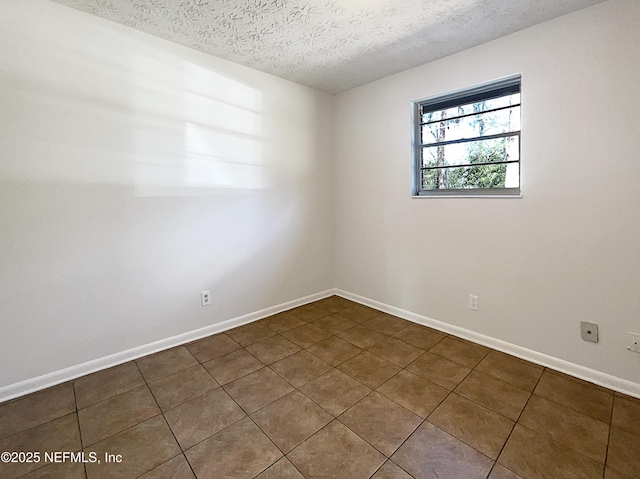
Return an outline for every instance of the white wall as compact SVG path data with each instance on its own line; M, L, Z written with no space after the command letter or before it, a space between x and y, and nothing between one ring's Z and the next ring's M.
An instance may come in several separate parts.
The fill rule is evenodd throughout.
M630 0L609 2L333 97L42 0L0 0L0 388L326 290L332 286L640 384L640 356L626 351L628 331L640 331L640 211L639 165L640 83L640 3ZM523 76L522 199L411 199L410 101L520 72ZM579 338L580 319L600 324L601 343L592 345ZM480 295L480 312L467 310L468 293ZM212 290L213 306L199 306L199 291Z
M339 95L336 99L335 143L336 151L336 284L337 288L640 384L640 355L626 351L628 331L640 331L640 54L640 1L623 0L604 3ZM488 81L522 72L522 199L411 199L410 101ZM593 321L600 325L600 344L586 343L580 339L579 321ZM474 312L468 309L469 293L480 295L480 311Z
M300 298L333 287L332 97L43 0L0 0L0 388L28 379ZM213 305L200 307L200 291L211 289Z

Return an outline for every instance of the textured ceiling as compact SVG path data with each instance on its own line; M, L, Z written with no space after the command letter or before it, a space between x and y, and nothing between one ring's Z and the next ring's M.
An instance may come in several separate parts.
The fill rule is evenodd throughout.
M599 3L604 0L245 0L52 0L58 3L69 6L267 73L331 93L338 93L465 49L562 15Z

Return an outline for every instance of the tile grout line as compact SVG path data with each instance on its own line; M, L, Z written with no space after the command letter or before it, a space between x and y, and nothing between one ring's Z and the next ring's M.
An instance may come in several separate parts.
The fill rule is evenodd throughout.
M404 406L398 403L392 399L377 391L380 387L398 375L403 371L408 371L406 372L416 375L407 370L406 370L406 366L397 372L389 378L376 388L372 388L368 385L362 382L357 379L352 377L347 374L350 378L355 380L359 382L370 389L372 390L365 395L365 396L349 407L347 409L337 416L335 416L335 420L339 421L339 422L353 433L359 438L368 444L385 457L385 460L379 467L370 477L372 477L388 460L394 464L404 471L404 469L393 462L391 458L414 433L420 427L427 421L428 416L424 418L411 411ZM394 403L422 419L420 422L402 442L395 448L393 452L390 456L386 456L383 452L378 450L377 448L364 438L359 435L348 426L342 422L339 418L341 416L353 408L357 405L363 400L375 392ZM453 390L449 390L446 388L442 388L448 391L447 395L433 408L432 412L440 406L453 392ZM436 384L429 380L418 375L416 376L433 384L437 386L442 387ZM421 355L409 364L411 364L418 359L424 355L429 350L425 350ZM445 338L444 337L432 346L433 347ZM467 445L467 446L472 447L462 441L460 441ZM478 453L483 454L479 450ZM410 473L409 476L413 477ZM446 431L442 431L447 434ZM392 335L388 337L393 337ZM371 346L372 348L375 344ZM362 351L367 351L366 349ZM475 450L475 448L471 448Z
M268 465L265 469L259 472L254 478L261 474L272 466L277 462L283 458L286 458L286 454L279 448L260 426L260 425L255 422L251 416L253 414L265 408L276 401L297 390L295 387L283 378L282 379L292 386L294 390L275 400L263 406L250 414L231 396L224 386L233 382L238 379L240 379L263 369L267 368L273 372L280 377L280 376L267 365L245 348L247 346L242 346L237 350L243 349L263 364L263 367L246 375L240 377L229 382L224 385L220 384L220 387L238 407L245 415L244 417L237 420L204 439L193 445L189 449L194 447L198 445L232 426L246 417L248 419L261 431L274 446L279 451L282 453L282 456L277 459L272 463ZM206 367L205 369L208 374L217 382L211 373ZM187 459L190 467L192 466ZM194 474L197 478L197 476L194 470ZM280 335L277 332L276 335ZM269 339L268 337L264 340Z
M476 369L485 358L492 352L491 348L477 363L458 383L454 389L450 390L446 397L433 410L425 420L425 421L441 430L438 426L428 421L429 418L441 404L453 394L455 394L491 412L496 414L501 417L513 422L514 424L509 434L505 440L502 447L497 455L496 459L493 459L488 456L463 440L456 437L446 431L443 431L476 451L492 460L493 464L487 476L489 477L494 468L497 463L499 457L511 434L517 423L517 418L515 421L512 419L507 417L500 413L493 410L482 404L481 404L474 400L466 397L456 392L457 387L473 372L477 370ZM468 368L468 366L457 362L452 359L439 356L450 361L456 362L456 363ZM525 403L518 417L519 418L527 404ZM495 378L500 381L513 386L513 385L505 381ZM527 399L527 403L533 393L529 391L529 398ZM476 372L478 372L482 374L481 370ZM456 336L450 335L454 337Z
M379 467L374 471L372 475L376 475L375 474L386 462L391 460L390 457L386 456L382 451L380 451L374 446L365 439L363 438L354 431L340 420L339 417L340 416L344 414L355 406L367 397L371 395L372 393L377 392L376 388L372 388L368 385L367 385L343 372L338 369L337 368L337 367L327 363L331 368L330 370L308 381L299 387L295 387L293 384L289 383L293 388L294 386L294 391L292 391L286 395L293 393L295 391L299 392L301 394L305 397L313 402L313 403L318 405L322 410L327 412L332 418L330 421L321 428L316 431L299 444L294 447L289 453L299 447L318 433L334 421L337 421L346 428L352 433L356 435L358 438L362 440L371 447L375 450L379 452L385 459ZM304 393L305 392L299 389L308 383L312 382L319 377L320 377L330 372L335 369L338 370L352 379L355 380L361 384L362 384L370 390L365 396L361 398L349 407L344 411L343 411L338 415L336 416L334 415L319 404L318 404L311 398ZM309 348L313 346L318 343L331 338L332 337L337 337L342 340L351 343L349 344L354 344L341 338L336 334L333 333L329 331L326 332L331 335L330 336L307 347ZM411 432L407 437L405 440L406 441L415 431L424 421L424 418ZM279 398L257 410L252 413L253 414L267 407L274 402L282 398ZM387 396L382 395L382 396L398 405L399 406L415 415L416 414L411 411L410 411L403 406L399 404L396 403L388 398L385 397ZM264 434L268 437L270 437L268 435L258 424L254 422L250 415L249 416L249 417ZM312 353L308 351L306 347L301 350L306 351L310 354L311 354L318 359L326 363L323 359L318 357ZM402 369L393 375L389 380L393 377L394 377L401 372L401 371L405 369L403 367ZM355 357L365 351L367 350L365 349L360 348L361 350L360 353L359 353L352 357ZM272 370L273 372L284 380L288 382L284 377L280 376L277 372ZM285 453L276 445L281 452L283 452L284 457L286 457L288 453ZM393 337L388 335L385 333L381 333L388 337L387 338L391 337ZM403 444L401 443L399 447L394 450L394 453ZM352 358L350 358L339 364L342 364ZM383 342L386 338L384 339L378 342ZM356 345L354 345L354 346L359 348L360 347ZM357 323L356 326L360 324L362 323ZM265 365L266 368L269 365ZM289 357L293 355L293 354L289 356L286 357ZM297 469L295 465L293 466ZM310 324L312 323L308 323L306 324ZM368 328L366 329L370 329L372 328ZM337 313L332 313L335 314ZM405 329L407 328L402 328ZM372 354L374 353L369 353ZM287 358L282 358L285 359ZM385 358L380 358L383 359Z
M491 409L484 405L477 402L472 399L463 396L456 392L457 387L468 377L493 350L490 349L477 363L458 383L454 389L450 390L446 397L439 403L427 417L425 421L449 435L453 437L469 447L493 461L493 464L489 472L487 477L489 477L495 466L509 438L522 413L526 407L526 405L533 394L533 389L531 392L520 389L530 394L518 417L514 422L514 420L499 413ZM453 394L455 394L489 411L514 423L514 424L509 434L505 440L495 460L491 458L484 453L480 451L473 446L469 444L465 441L454 436L446 431L442 430L436 425L432 423L428 420L429 418L441 404ZM500 381L513 386L513 385L507 382L497 378L494 378ZM542 373L536 382L536 386L542 376ZM455 362L451 359L440 356L447 360ZM465 365L457 362L456 363L468 368L469 367ZM482 374L481 370L476 372L478 372ZM422 379L429 380L424 378ZM430 350L426 351L429 352Z
M153 399L157 406L164 421L172 435L181 452L181 453L159 464L153 468L140 474L138 477L140 477L154 469L171 460L179 455L182 455L189 466L190 469L193 473L196 478L197 476L190 463L186 458L183 447L178 440L174 432L166 418L162 409L159 404L148 383L146 378L140 369L137 361L134 361L136 366L146 385ZM187 351L193 358L193 355L187 350ZM168 375L164 377L171 376Z
M142 379L144 384L139 386L138 387L145 385L153 398L159 410L159 414L156 415L139 422L138 423L126 428L111 435L103 438L93 444L86 446L89 447L105 440L109 439L138 425L148 420L158 416L158 415L162 415L163 418L166 424L168 424L168 421L167 421L163 410L158 403L156 398L152 391L148 381L140 369L138 362L134 360L135 361L131 361L134 362L139 373ZM77 414L76 415L76 420L77 422L80 435L80 444L81 450L84 450L85 448L83 444L82 437L82 430L80 426L77 401L75 389L75 383L71 381L71 385L73 389L74 397L74 409L73 413ZM135 387L126 391L122 391L121 393L108 398L106 398L103 400L90 405L91 406L95 405L93 404L98 404L102 402L105 402L111 399L120 395L131 391L137 389L137 387ZM185 368L175 372L176 373L166 375L155 379L158 380L163 379L163 378L171 376L174 374L178 374L190 368L192 366ZM216 381L211 374L206 368L204 368L207 372L213 379L215 383L219 385L222 390L228 395L229 395L225 388ZM184 454L184 450L177 439L170 426L169 427L169 428L175 440L183 454ZM192 367L198 366L202 366L203 368L203 363L198 360L194 356L194 360L195 358L197 364ZM249 414L247 414L247 413L236 401L236 403L241 410L251 419ZM243 348L241 349L243 349L251 355L250 351L246 350L246 346L238 345L241 347L237 349ZM173 407L177 407L182 404L183 404L188 401L188 400L187 400ZM276 401L274 401L260 408L261 409L268 406L269 405ZM295 390L299 390L292 383L291 385L294 389ZM280 377L282 377L270 368L269 369L273 372ZM197 397L199 397L207 393L205 392L203 393L196 396ZM193 357L193 355L187 348L187 352ZM29 428L30 430L41 425L37 425L32 428ZM86 475L86 465L84 466L85 472L85 477ZM285 378L281 378L285 381L290 384ZM157 467L165 463L163 462L163 463L158 465ZM328 334L333 335L332 333L328 332ZM233 401L235 402L235 400L230 396ZM256 359L262 363L257 357ZM195 398L195 397L193 398L188 399L190 400ZM265 365L266 368L269 365ZM58 418L54 418L53 420L57 419ZM144 473L149 472L148 470ZM323 359L319 358L317 358L321 360ZM47 421L47 422L51 422L52 421ZM189 463L190 467L192 466ZM276 332L276 334L280 334L278 333ZM302 391L300 391L303 395ZM233 424L235 424L236 420ZM25 431L21 431L19 432L23 432ZM226 426L225 428L222 429L226 429ZM205 440L208 439L207 437ZM334 367L331 368L334 369ZM46 422L45 423L42 424L46 424ZM170 460L174 458L169 459ZM306 323L309 324L311 323ZM324 338L327 339L329 338ZM313 343L316 344L318 343ZM301 349L304 350L306 349ZM236 378L239 379L241 378ZM253 411L256 412L258 411ZM227 426L228 427L231 425ZM178 456L173 456L176 457Z
M252 422L271 443L282 455L275 460L266 467L264 469L254 476L254 479L261 474L271 467L281 459L286 457L286 454L271 438L260 426L260 425L255 422L250 415L245 416ZM287 395L283 396L284 397Z
M609 442L612 426L611 422L613 414L613 408L615 400L615 394L611 394L613 397L611 411L609 414L609 424L603 421L590 415L586 414L567 405L559 402L555 400L539 394L535 394L535 387L533 392L532 390L531 396L537 395L536 396L563 408L567 409L574 413L585 417L591 420L596 421L605 425L608 427L607 444L604 462L600 464L605 465L605 472L606 470ZM543 374L547 372L555 376L586 388L598 390L598 389L567 378L558 375L553 372L549 372L554 370L544 366L543 370ZM560 444L570 449L580 455L591 459L599 463L600 461L592 457L573 447L555 440L549 436L547 436L551 440ZM520 424L521 426L539 434L547 435ZM536 385L541 381L543 375L541 375ZM606 391L599 390L604 393L606 393Z
M158 407L161 413L155 414L145 419L122 430L109 435L99 440L85 446L83 443L83 449L89 448L97 444L113 437L117 435L141 424L162 414L162 410ZM120 394L116 395L94 404L85 408L82 408L83 410L94 405L115 398L121 395L146 386L149 386L145 384L124 392ZM150 393L157 405L157 402L153 394L149 389Z
M558 441L543 432L537 431L529 427L517 422L521 427L543 436L551 441L559 444L564 447L581 456L587 458L605 466L605 473L606 471L606 454L605 457L605 462L601 462L586 454L572 446ZM534 394L535 390L532 392L530 397L531 399L534 395L550 402L558 406L568 409L574 413L584 416L590 419L604 424L608 426L609 431L608 438L610 435L611 425L597 419L575 410L565 405L552 400L538 394ZM524 411L524 407L518 419L519 422L521 416ZM525 405L525 407L529 403L529 399ZM546 373L547 368L545 366L544 370ZM538 381L542 378L542 374ZM608 450L608 443L607 448Z
M537 394L535 395L542 398L555 404L587 417L594 420L598 421L604 424L608 424L607 423L597 418L583 412L575 409L565 404L559 402L551 398ZM565 380L569 381L573 384L577 384L591 389L596 389L589 386L583 385L575 381L563 378L553 373L548 373ZM544 366L543 373L551 369ZM615 394L610 394L612 396L615 398ZM608 394L604 391L600 391L606 394Z
M270 365L265 364L264 367L269 369L275 374L294 388L292 391L277 399L267 404L266 404L247 416L274 445L283 455L282 457L287 459L300 474L303 475L296 466L289 459L287 455L310 439L312 437L318 433L334 421L337 420L337 416L335 416L320 405L316 403L313 399L307 396L304 392L300 390L301 387L328 373L334 369L336 369L336 367L328 363L307 350L309 348L325 340L335 336L336 335L329 332L328 333L332 335L322 340L312 344L305 348L300 347L300 344L292 343L301 348L300 350L273 363L272 364L292 356L301 351L305 351L309 354L331 366L330 370L308 381L299 387L297 387L292 384L285 378L269 367ZM253 419L250 415L256 413L266 408L270 405L294 392L298 392L311 401L323 410L327 412L332 418L328 423L324 425L289 451L288 453L284 452L281 448L277 446L269 436ZM255 477L261 474L282 458L278 458L278 460L271 464L257 475ZM291 341L280 333L275 333L286 339ZM259 358L255 358L263 363ZM312 323L308 322L304 324L311 324ZM296 318L302 320L302 319L296 316ZM247 412L242 409L246 414ZM305 325L298 326L302 327Z
M75 385L75 381L72 381L72 388L74 396L75 411L78 428L79 435L80 437L80 441L81 451L84 451L84 447L82 443L82 432L79 419L79 410L78 406L76 390ZM88 475L86 467L86 462L85 464L83 460L83 465L84 475L85 479L87 479Z
M188 402L195 399L217 390L221 388L221 386L212 376L212 380L213 380L217 387L213 389L203 390L199 389L199 391L196 395L192 396L187 399L168 408L164 409L158 403L152 388L148 385L151 393L162 412L168 412L178 407L183 405ZM176 372L175 375L185 372L189 369L198 367L202 367L209 376L211 376L208 371L204 368L202 364L198 364L198 365ZM159 379L163 379L174 375L173 374Z
M209 360L205 362L209 362L220 359L226 356L236 353L241 350L244 350L262 364L263 366L255 370L251 371L236 378L223 384L218 381L213 375L206 366L202 362L201 364L207 372L214 380L222 388L227 385L238 380L243 378L260 370L267 366L260 360L243 347L242 346L236 350Z
M544 372L550 368L548 368L544 367L534 386L532 391L528 391L522 390L529 393L529 397L527 401L520 412L517 419L514 421L514 420L503 415L483 405L478 403L472 399L466 398L465 396L461 396L468 400L478 405L507 419L513 422L514 422L514 426L512 430L507 438L504 443L498 456L494 462L494 466L492 467L492 471L493 469L498 462L497 462L499 457L507 443L512 433L515 428L515 425L519 424L519 422L520 418L531 398L534 394L534 391L537 385L540 381ZM549 399L549 401L553 402L553 403L569 409L577 413L584 415L583 413L579 411L575 411L575 410L563 404L558 403L555 401ZM475 365L467 375L467 376L472 373L471 372L475 371L477 367L480 363L482 360ZM570 447L570 449L582 455L584 455L584 454L572 447ZM509 383L498 378L494 378L507 384L513 385ZM482 358L484 359L491 351L495 351L490 348L489 347L490 351ZM456 362L452 359L441 356L445 359ZM592 416L585 415L585 416L591 419L597 420L597 419L590 417ZM587 383L586 385L582 384L582 386L589 387L591 386ZM473 448L473 446L470 445L463 441L462 442ZM454 388L454 390L451 390L451 393L456 393ZM579 382L575 381L574 380L575 383L580 384ZM459 384L458 385L463 382L464 378ZM461 362L456 364L461 364L462 366ZM450 335L454 337L456 336ZM449 395L446 397L449 397L450 393ZM428 419L427 417L427 421L428 423ZM585 457L589 457L591 456L587 456ZM606 462L606 458L605 456L605 460ZM477 371L480 372L481 374L481 371ZM477 449L474 448L476 451ZM434 354L436 353L431 353ZM513 386L516 387L518 386ZM520 389L522 388L517 388ZM602 422L604 421L599 421Z
M415 479L415 476L407 471L405 469L390 458L387 460L397 467L408 475L410 478Z
M291 341L282 334L295 328L279 332L269 327L264 322L260 323L275 334L255 342L244 345L238 344L238 349L203 362L199 360L186 348L186 344L178 346L185 347L190 355L196 360L196 364L159 378L155 378L158 380L183 372L193 367L199 366L204 369L218 386L234 403L243 412L245 416L230 424L210 435L201 441L189 447L189 449L209 439L213 436L227 429L240 421L246 417L265 435L270 442L282 455L257 475L261 474L283 458L287 458L287 454L281 448L277 446L269 436L253 419L251 415L266 408L282 398L295 392L299 393L325 411L331 416L329 422L312 434L299 444L292 448L289 452L290 453L305 443L329 425L336 421L383 456L384 460L378 467L369 477L374 476L388 461L404 471L402 467L397 465L391 458L414 434L425 422L429 423L429 418L452 394L456 393L457 388L472 372L476 371L479 364L494 350L490 347L488 352L473 366L457 384L453 389L443 388L448 391L445 396L431 411L425 418L417 414L377 390L393 379L404 371L432 384L442 388L443 387L427 378L408 370L407 367L414 363L439 344L445 339L449 337L456 339L462 339L450 334L446 334L428 348L424 350L421 354L407 365L403 367L369 350L378 344L385 341L390 338L394 338L407 344L422 350L423 349L413 345L395 336L412 326L433 329L426 326L412 323L394 334L389 334L367 326L362 326L367 322L386 313L379 311L375 315L359 321L346 317L342 317L346 320L353 321L355 324L348 328L337 333L331 332L312 323L333 315L338 314L345 309L353 307L353 304L334 312L330 311L323 316L317 317L309 321L298 316L292 315L297 319L305 323L299 327L310 325L325 331L329 336L306 347L302 347L296 343L300 350L286 356L275 361L270 364L265 363L247 349L247 347L278 336ZM374 391L381 395L381 396L422 419L418 424L400 444L393 451L389 456L379 450L368 441L360 436L339 418L355 407L371 395ZM302 387L333 371L334 369L368 388L369 392L339 414L335 416L301 390ZM267 368L278 377L290 385L293 389L285 395L262 406L250 414L241 407L224 387L236 381L263 369ZM399 370L376 387L372 387L353 377L338 368L338 367L361 354L364 352L368 352L376 357L400 368ZM269 366L286 359L303 350L315 358L330 366L330 369L304 383L297 387L275 371ZM241 350L243 350L257 360L262 366L258 370L250 372L231 381L224 385L220 384L211 373L204 365L206 363ZM347 342L360 350L358 353L334 366L333 364L327 363L324 359L309 351L309 349L321 342L331 339L332 338L337 338ZM529 394L516 420L511 419L473 400L461 395L460 396L471 402L513 422L513 426L507 436L488 473L488 477L492 474L517 425L524 427L520 422L524 412L531 401L535 391L545 373L553 374L555 371L547 367L543 367L542 372L537 379L535 384ZM359 326L361 326L371 331L383 334L385 338L364 349L339 336L343 332ZM160 406L156 397L151 388L149 383L139 367L137 360L132 360L136 364L136 368L142 378L144 383L151 394L159 410L159 415L162 415L164 422L168 425L174 439L178 445L181 452L166 461L141 474L143 475L159 467L180 455L185 456L185 450L177 439L176 435L166 419L165 412ZM612 421L614 411L616 395L614 393L612 405L609 415L609 419L607 441L605 452L603 476L606 476L606 471L611 437ZM82 430L80 426L79 413L76 390L74 381L70 381L74 396L76 420L80 435L81 450L85 449L82 443ZM158 416L156 415L139 422L136 424L109 436L101 439L93 444L94 445L111 438ZM201 392L198 388L198 394L182 402L171 407L167 412L172 410L188 402L212 391L212 390ZM537 395L553 403L594 420L599 420L563 404ZM136 389L136 387L109 397L90 405L100 404L120 395ZM435 353L431 353L439 357L468 368L468 366L448 357ZM479 451L474 447L459 439L455 438L472 449L485 456L487 455ZM24 431L30 430L59 418L54 418L42 424L37 425ZM83 466L85 477L88 477L86 463ZM587 387L592 386L588 383L584 385L577 381L572 381L582 386ZM511 383L490 375L497 380L511 385ZM198 340L205 340L218 334L213 334ZM195 476L195 472L187 459L190 468ZM570 449L579 453L581 452L570 446ZM607 394L612 391L604 389ZM444 433L456 437L443 430ZM325 309L318 305L319 310ZM569 376L567 380L574 379ZM551 439L551 437L545 434L547 438ZM218 333L219 334L226 334L226 332ZM20 430L17 434L24 432ZM14 401L10 401L6 404L9 404ZM231 336L227 336L234 341ZM477 344L470 341L471 344ZM513 386L519 389L519 386ZM19 397L14 400L20 400ZM481 371L479 373L486 374ZM567 447L564 443L560 443ZM292 466L297 470L296 466ZM264 318L262 321L269 318Z
M222 384L218 383L218 382L212 375L205 366L205 370L219 386L219 389L221 389L236 405L245 415L245 416L231 423L212 434L192 445L186 449L191 449L209 439L215 435L229 428L245 418L246 417L250 419L250 416L237 402L227 391ZM197 475L193 469L185 453L187 451L182 448L176 437L176 441L183 452L182 453L185 457L186 460L194 474L197 479ZM173 434L173 431L167 420L167 423ZM250 373L251 374L260 370L264 368L259 369ZM241 346L237 351L245 348ZM227 354L231 354L236 351L233 351ZM246 377L248 374L243 376L241 377ZM234 381L230 381L228 384ZM189 401L185 401L183 404ZM222 355L221 357L226 356ZM218 359L214 358L212 359ZM237 378L240 379L242 378ZM165 420L166 422L166 417Z
M45 422L20 431L5 437L0 438L0 440L7 440L18 435L45 425L73 414L76 416L76 425L77 423L80 442L80 448L78 452L82 452L83 450L80 426L79 424L78 411L74 385L73 381L69 381L70 385L71 385L74 397L74 410L62 415L49 420ZM42 462L39 467L15 477L19 479L38 471L42 470L49 465L54 463L49 464ZM83 469L85 472L85 479L86 477L86 468L83 463ZM13 402L22 398L16 398L8 402ZM35 395L40 393L39 390ZM59 385L54 386L55 387L59 387ZM41 392L47 391L45 389Z
M339 417L340 416L344 414L351 409L356 406L356 405L374 392L376 392L392 402L413 414L419 417L422 417L420 416L414 412L408 409L403 405L397 402L393 399L386 396L382 393L378 391L379 388L398 375L403 371L405 371L421 379L444 389L448 391L447 395L435 406L433 410L437 409L442 402L448 398L450 394L454 392L453 390L450 390L439 385L428 379L414 373L413 373L405 368L416 361L432 348L436 346L438 344L444 339L450 335L445 335L445 336L435 343L428 349L427 350L423 350L422 349L423 353L408 364L408 365L403 367L389 361L384 358L382 358L374 353L369 353L381 359L391 363L398 367L401 367L401 369L390 377L377 387L373 387L373 388L369 385L353 377L339 369L338 369L336 365L333 369L336 369L350 378L358 382L364 386L370 389L370 392L350 406L344 411L337 416L333 416L336 417L334 418L339 420L341 424L346 425L344 426L348 428L348 426L338 419ZM356 357L363 352L369 352L368 349L385 340L387 340L385 339L382 340L366 349L364 349L360 348L361 352L350 358L346 360L339 364L342 364L350 359L354 357ZM396 452L400 447L415 431L423 422L427 420L427 418L422 418L422 420L420 423L405 440L396 449ZM404 328L396 334L400 333L401 332L409 327L413 326L408 324L407 328ZM404 342L409 345L417 348L417 346L410 345L410 344L398 338L395 339L397 339ZM391 336L387 335L387 339L390 338L394 338L396 336ZM341 339L337 334L332 335ZM378 450L376 447L370 444L374 449ZM466 376L474 369L472 369L465 376L466 379ZM342 340L345 341L350 342L344 339ZM360 438L366 441L368 443L364 438ZM299 391L302 392L304 395L304 391ZM381 333L385 335L387 334L385 333ZM356 345L355 345L353 346L360 347ZM385 454L380 451L383 455ZM308 398L312 400L314 399L310 398ZM419 348L417 349L421 349L423 348ZM463 378L460 382L462 382ZM323 406L318 405L321 407ZM359 434L358 437L360 437ZM366 328L369 329L371 328ZM354 343L349 343L352 344ZM458 364L460 363L455 363Z
M475 404L496 414L503 418L515 423L518 421L513 419L499 412L492 409L485 405L480 403L475 400L464 395L457 391L456 392L457 387L451 392ZM526 393L531 397L533 393L520 388L517 388ZM493 378L510 386L517 387L505 381L502 381L496 378ZM526 406L529 399L527 401L520 412L518 418ZM481 374L485 374L480 372L479 372ZM461 381L459 384L463 383Z
M0 440L6 440L17 435L34 429L40 427L53 421L61 418L78 411L77 405L76 403L75 409L71 411L43 422L24 429L18 431L6 436L0 436ZM0 410L5 406L15 402L18 402L29 397L33 395L38 395L45 392L55 388L59 388L65 384L69 383L73 384L74 380L71 380L64 383L58 384L49 388L32 393L16 398L14 398L6 402L0 404ZM75 391L74 393L74 400L75 398Z
M519 414L517 419L514 421L514 425L511 430L504 443L492 467L488 477L489 477L494 468L503 452L512 434L516 427L519 423L521 417L534 394L534 392L544 373L544 368L542 372L538 378L535 385L534 385L528 398Z
M316 435L326 428L335 421L337 420L335 417L334 418L315 432L304 440L290 451L283 457L286 457L298 470L298 468L287 456L300 447Z
M372 447L377 451L380 452L385 458L385 463L386 461L386 460L390 460L390 457L388 457L383 453L376 448L366 440L363 438L362 438L356 433L346 425L339 420L338 417L343 414L347 411L352 408L365 398L372 394L374 391L377 392L376 388L372 388L368 385L365 384L358 380L354 378L351 378L351 376L347 375L348 376L352 379L356 380L357 381L365 386L370 389L370 392L365 396L344 411L339 415L338 416L334 416L328 411L327 411L333 418L327 425L335 420L336 420L350 431L355 434L356 434L357 437L361 439ZM263 409L274 403L276 401L282 398L275 399L275 400L268 403L258 409L250 414L246 411L237 403L233 397L229 395L229 394L224 387L224 385L220 385L220 388L224 390L227 395L232 399L251 421L266 435L268 439L272 442L268 435L262 430L258 424L254 422L252 417L251 419L251 414L253 414L258 411ZM306 397L308 397L304 392L299 390L300 389L296 387L288 381L283 377L281 376L275 371L268 366L270 365L266 365L256 357L257 360L261 362L264 366L258 370L258 371L264 368L268 368L270 370L275 374L293 387L295 392L296 391L298 391ZM226 429L244 418L242 418L237 421L235 421L224 428L223 428L210 436L209 436L201 441L191 446L190 447L190 448L195 446L200 443L205 441L214 435ZM394 451L394 453L402 446L400 445L404 444L413 433L421 425L427 420L425 419L423 419L414 429L411 433ZM160 410L160 413L163 417L166 422L166 418L164 415L164 411L159 406L159 404L157 404L157 400L156 400L154 395L151 393L154 398L154 400L158 406ZM295 447L301 446L300 445L305 442L325 427L326 427L326 425L324 426L313 434L307 438L302 443ZM173 431L170 427L172 434L176 440L176 442L180 448L183 454L184 454L184 450L173 433ZM250 345L249 343L247 346L242 346L237 350L242 349L244 349L246 352L255 357L250 351L246 350L246 347ZM142 373L138 368L145 383L149 389L150 390L149 384L146 379ZM402 368L402 369L389 378L387 381L391 379L397 375L402 371L406 369L404 368ZM274 445L283 455L283 457L286 457L286 455L278 446L274 444ZM401 407L405 409L407 409L405 407L397 403L391 399L389 398L386 399L388 399L396 404ZM440 404L454 391L450 390L446 397L441 402ZM189 368L185 368L173 374L177 374ZM334 369L338 369L336 367L332 367L330 370L323 374L325 374L329 372ZM210 376L215 380L209 371L205 368L205 369ZM198 363L198 365L203 365L203 363L202 363L196 359L196 360ZM318 378L315 378L304 384L307 384ZM325 338L325 339L329 339L331 337L336 336L337 338L337 335L333 334L329 338ZM121 431L109 437L112 437L121 432L125 432L123 431ZM253 372L247 374L247 375L241 377L245 377L250 374L257 371L253 371ZM126 430L136 426L135 425L125 429ZM171 376L171 374L162 377L167 377ZM322 406L318 405L320 407L324 410L326 411ZM392 337L390 336L389 336L384 333L387 337ZM323 361L323 362L325 361L320 358L317 358ZM428 381L428 379L422 378L423 379ZM232 382L226 383L229 384L234 381L230 381ZM195 398L190 398L189 400L194 399ZM163 464L159 464L161 465L155 466L158 467ZM199 397L203 394L196 396ZM316 402L309 398L311 400L315 403ZM306 352L306 348L301 350L305 350ZM365 350L360 351L363 352L367 350ZM234 350L233 352L227 354L229 354L235 352ZM435 410L438 406L435 406L437 407L433 409ZM189 462L189 466L191 467L191 465ZM240 379L242 378L238 378L235 380ZM289 394L291 394L292 390L290 393L286 393ZM414 414L416 414L412 412L413 411L409 411L411 412ZM100 441L106 439L108 438L105 438ZM323 375L321 374L321 375L317 377L319 377ZM161 379L163 378L159 378L158 379L158 380ZM150 471L146 471L145 473L148 472ZM252 343L250 344L254 344L256 343ZM308 354L312 354L314 353L310 353ZM386 396L382 396L386 398ZM271 467L272 463L271 465L268 467ZM383 341L382 339L380 342ZM314 345L309 346L310 347ZM316 357L315 354L314 357ZM305 385L300 386L301 387ZM183 403L180 404L184 404L184 402ZM380 468L382 466L381 464ZM270 338L265 338L268 339ZM318 343L313 343L316 344ZM369 353L372 354L374 353ZM282 358L285 359L287 358ZM385 358L380 358L383 359ZM136 365L137 367L137 362ZM345 374L347 373L342 373ZM204 394L207 392L203 393ZM382 393L377 393L380 394ZM187 401L184 401L187 402L188 400Z
M347 412L376 391L372 389L372 391L360 400L346 410L337 417L336 418L340 423L372 447L379 452L385 457L385 461L383 463L380 467L388 460L392 460L390 459L415 432L426 420L416 414L411 413L421 418L421 420L416 426L400 444L394 449L392 453L388 456L371 443L366 439L360 436L357 432L352 430L348 425L343 422L338 418ZM397 406L404 407L399 405Z
M86 446L83 445L82 450L84 450L102 442L108 439L110 439L135 427L145 422L155 418L162 415L164 420L165 419L161 409L160 409L158 405L160 412L141 421L137 423L103 438L93 443ZM154 469L160 465L164 464L164 463L171 459L169 459L158 465L153 468ZM121 394L107 398L111 399L120 395ZM152 393L151 394L157 405L157 402ZM167 422L167 424L173 435L173 432ZM145 386L143 385L137 387L133 389L135 389ZM120 393L122 394L131 391L131 390ZM179 448L180 446L179 442L178 444ZM173 456L172 459L177 456ZM150 471L146 471L144 474ZM99 401L102 402L104 401ZM97 404L99 403L94 403ZM85 409L87 408L82 408ZM86 465L85 468L86 470Z
M605 456L603 472L603 479L605 479L609 453L609 449L611 438L611 431L613 427L613 416L616 403L616 397L614 393L611 410L609 422L608 432L607 439L607 443L605 451Z

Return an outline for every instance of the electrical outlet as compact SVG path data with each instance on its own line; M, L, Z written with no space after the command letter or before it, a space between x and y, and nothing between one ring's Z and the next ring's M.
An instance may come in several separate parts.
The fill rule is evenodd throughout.
M596 343L598 342L598 325L594 323L586 322L580 322L581 330L581 336L583 340Z
M478 311L479 307L479 300L478 296L474 295L470 295L469 298L469 308L472 310Z
M627 333L631 336L631 340L632 340L631 344L626 348L630 351L640 353L640 333L636 333L631 332Z
M210 295L210 291L208 290L206 291L201 292L201 300L202 306L205 306L210 304L211 300Z

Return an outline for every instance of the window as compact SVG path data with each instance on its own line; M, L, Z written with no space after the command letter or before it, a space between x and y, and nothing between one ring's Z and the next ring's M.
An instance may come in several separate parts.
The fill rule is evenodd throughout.
M414 124L413 159L414 171L414 195L419 196L506 195L520 195L520 89L521 77L518 75L461 91L413 102Z

